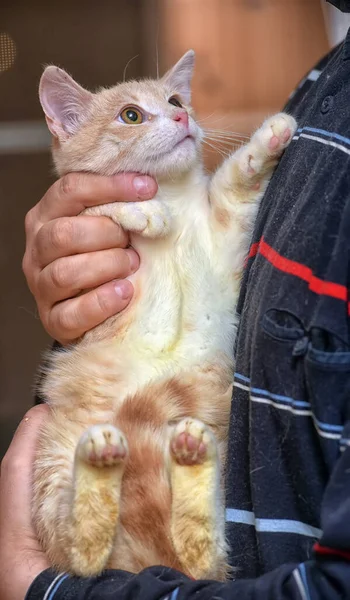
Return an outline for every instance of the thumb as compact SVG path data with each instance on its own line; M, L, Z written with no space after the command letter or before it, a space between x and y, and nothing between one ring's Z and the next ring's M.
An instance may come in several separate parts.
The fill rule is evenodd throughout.
M42 426L48 416L49 408L44 404L30 409L20 423L15 433L12 441L1 464L0 491L0 520L1 528L12 527L16 526L17 531L23 528L27 531L31 530L31 508L32 473L37 441Z
M0 596L2 600L13 600L25 597L29 587L37 575L49 567L48 561L37 540L31 523L32 483L32 470L35 457L37 439L40 434L40 430L48 414L49 410L47 406L38 406L29 410L19 425L8 450L1 464L0 491Z

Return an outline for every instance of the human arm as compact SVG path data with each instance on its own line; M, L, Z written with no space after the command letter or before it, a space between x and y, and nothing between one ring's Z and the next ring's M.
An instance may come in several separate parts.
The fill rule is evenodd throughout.
M36 300L40 317L47 332L55 339L63 344L69 343L127 306L133 294L132 284L125 278L138 268L139 260L137 253L128 246L128 235L116 224L104 217L85 216L78 214L86 208L105 203L147 200L155 195L157 187L155 181L149 177L132 174L120 174L110 178L84 173L72 173L55 182L36 206L26 216L26 250L23 261L23 269L30 289Z

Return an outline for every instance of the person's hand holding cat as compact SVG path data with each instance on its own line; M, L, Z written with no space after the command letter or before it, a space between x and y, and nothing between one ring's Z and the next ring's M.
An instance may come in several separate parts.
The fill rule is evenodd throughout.
M156 194L157 186L154 180L149 177L129 173L108 177L79 173L71 173L54 183L37 205L26 215L26 250L23 261L23 269L30 289L36 300L41 320L47 332L55 339L63 344L69 343L108 318L124 309L130 301L133 294L132 283L123 278L136 271L139 265L139 257L135 251L127 247L129 242L127 233L109 219L104 217L85 216L78 214L86 208L105 203L148 200Z
M36 443L40 429L47 417L49 407L42 405L31 408L18 427L10 446L1 464L0 493L0 596L1 600L17 600L24 598L29 586L37 575L49 566L48 561L38 542L32 526L31 513L32 473Z

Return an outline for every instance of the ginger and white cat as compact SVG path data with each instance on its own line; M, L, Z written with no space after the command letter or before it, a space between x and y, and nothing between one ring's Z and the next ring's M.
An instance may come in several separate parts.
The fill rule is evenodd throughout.
M93 94L83 89L58 67L47 67L40 82L40 98L53 139L53 157L59 175L78 170L110 175L120 172L142 172L157 178L159 190L155 198L147 202L113 203L83 211L89 215L106 215L130 232L131 243L141 257L140 269L130 277L136 293L127 309L88 333L71 346L51 353L41 392L52 410L42 435L35 465L33 515L37 532L52 564L59 569L86 576L95 574L108 567L136 572L150 565L161 564L179 569L195 578L211 577L223 580L228 572L224 526L223 474L233 371L233 347L237 324L235 309L242 270L259 202L277 161L295 131L295 120L283 113L268 119L247 144L229 157L211 178L204 173L201 154L203 132L195 120L190 103L190 87L195 54L190 50L163 78L155 81L131 81Z

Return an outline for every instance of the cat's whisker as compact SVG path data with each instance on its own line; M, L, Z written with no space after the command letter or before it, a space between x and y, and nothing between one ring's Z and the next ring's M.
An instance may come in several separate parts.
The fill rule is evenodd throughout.
M211 134L207 134L204 139L209 139L216 140L220 142L232 143L236 143L239 145L246 144L247 140L235 137L228 137L215 135Z
M196 121L198 124L208 120L209 119L215 114L215 111L206 117L205 118L196 120ZM221 119L223 118L222 116Z
M126 78L126 74L128 66L130 65L132 61L138 57L139 57L139 54L136 55L129 59L125 66L123 73L123 82L125 82Z
M228 137L235 137L247 140L251 137L245 134L233 131L228 131L216 129L207 128L203 128L205 135L206 133Z
M244 141L240 140L232 139L228 139L213 137L207 136L203 139L210 141L219 145L221 145L232 148L238 148L244 145Z
M216 137L208 136L207 136L203 139L207 139L214 142L217 142L218 144L231 145L239 147L246 144L245 140L241 140L233 138L229 139Z
M221 115L223 116L219 117L212 121L212 123L216 123L220 121L221 121L226 118L226 115ZM209 119L210 118L214 115L216 111L215 110L212 114L207 117L204 118L196 121L199 123Z
M206 133L204 137L206 138L210 138L215 139L229 141L236 141L242 143L247 143L247 140L234 136L223 136L220 134Z
M207 129L218 131L222 131L224 132L229 131L227 132L233 131L232 126L233 125L229 124L228 125L220 129L220 128L214 127L210 127ZM237 131L236 133L238 133ZM246 133L245 135L247 135Z
M224 135L235 135L246 139L250 139L251 135L246 134L242 132L235 131L231 129L224 129L208 128L204 128L205 131L208 131L212 133L216 133Z
M212 145L216 150L217 151L219 151L224 154L229 155L227 154L232 154L235 150L236 148L233 146L224 146L220 144L218 144L214 142ZM208 141L207 144L208 145L209 145Z
M246 137L250 137L250 134L245 134L241 132L237 132L232 129L232 125L230 124L227 125L227 126L221 129L217 128L206 128L212 131L227 132L231 132L236 133L240 135L242 135Z
M203 140L204 144L205 144L209 147L215 152L219 154L224 158L228 157L230 154L231 153L227 152L221 148L212 144L206 140Z
M229 154L231 154L235 152L239 147L240 146L234 145L224 145L215 141L211 141L210 143L219 151L219 150L224 153Z
M207 139L212 141L216 141L219 143L235 145L239 146L245 143L245 142L246 141L235 138L228 138L217 136L206 135L204 139Z
M157 27L157 31L155 43L156 45L156 74L158 80L159 78L159 50L158 46L159 34L159 23L158 21Z

